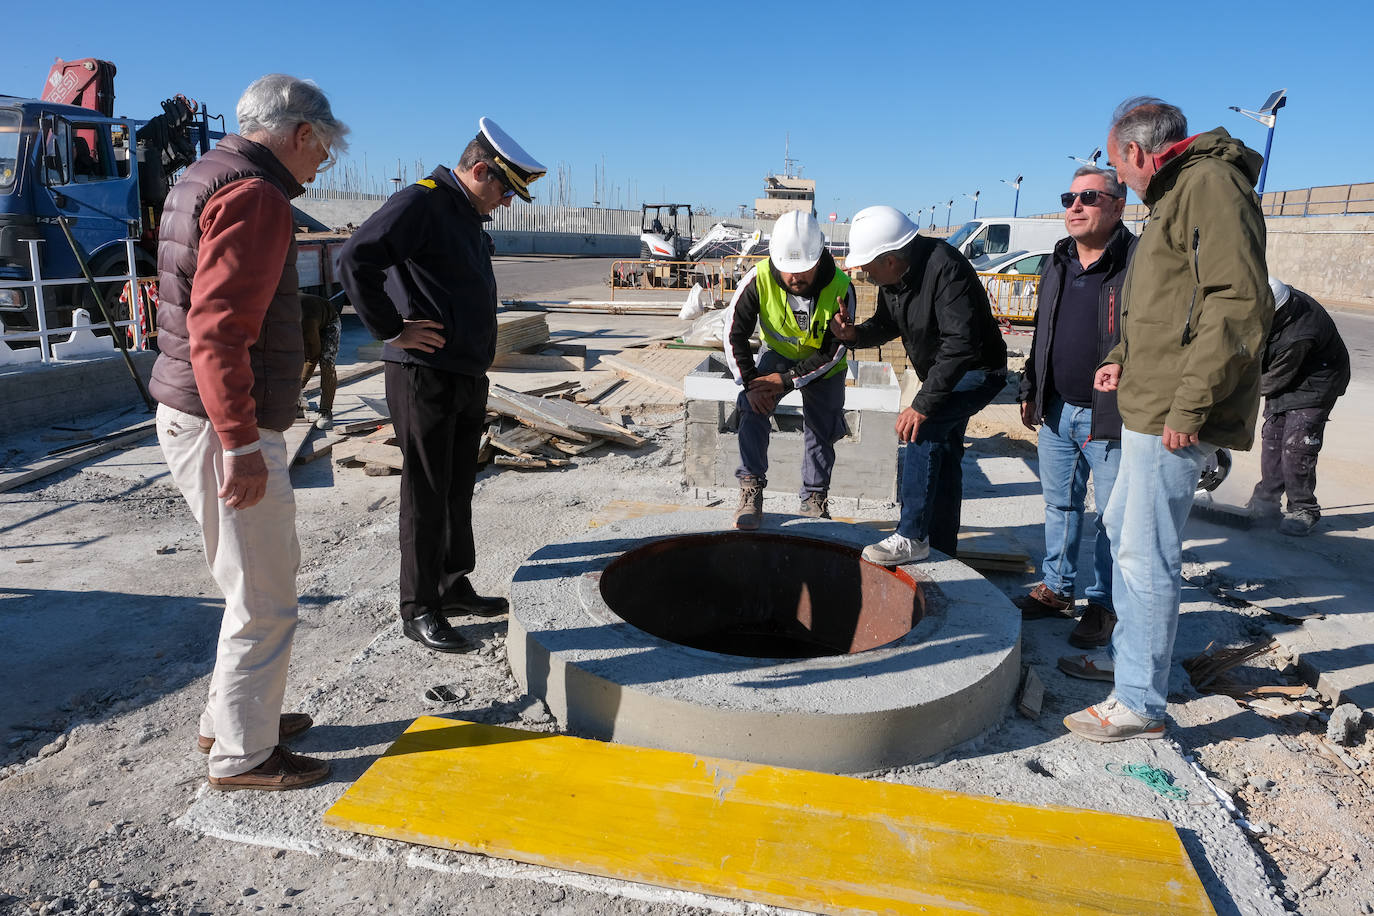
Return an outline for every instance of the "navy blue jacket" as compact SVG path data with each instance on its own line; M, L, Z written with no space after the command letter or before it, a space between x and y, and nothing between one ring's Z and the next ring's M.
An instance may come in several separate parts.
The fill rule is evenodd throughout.
M339 263L344 287L363 324L376 339L385 340L400 334L403 320L429 319L442 323L446 345L432 353L383 346L382 360L423 366L469 376L484 376L495 356L497 288L491 262L492 244L482 225L490 219L478 213L448 167L439 166L424 183L416 183L396 193L358 229L341 250Z
M1076 256L1076 247L1071 236L1057 242L1053 253L1042 268L1031 353L1026 363L1018 397L1020 402L1033 401L1036 419L1043 421L1045 410L1044 401L1054 339L1056 317L1069 263ZM1118 224L1102 256L1107 262L1099 299L1097 336L1098 342L1095 365L1099 365L1121 338L1120 310L1122 288L1130 258L1138 239L1122 224ZM1095 439L1120 439L1122 424L1115 392L1103 392L1093 389L1092 401L1091 437Z

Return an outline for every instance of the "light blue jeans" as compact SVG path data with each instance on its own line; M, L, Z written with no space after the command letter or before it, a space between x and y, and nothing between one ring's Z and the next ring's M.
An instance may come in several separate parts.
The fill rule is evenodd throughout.
M1090 472L1093 481L1097 516L1094 526L1094 563L1095 581L1084 591L1087 600L1113 610L1113 568L1110 539L1105 531L1103 519L1118 473L1122 447L1117 440L1092 440L1091 435L1092 409L1069 405L1056 396L1046 403L1044 422L1038 433L1039 473L1045 505L1045 557L1042 566L1042 580L1056 594L1073 596L1079 551L1082 538L1087 486Z
M1171 452L1164 447L1161 437L1122 430L1122 455L1116 485L1106 511L1105 526L1112 543L1115 566L1113 593L1118 621L1112 637L1111 652L1115 663L1115 698L1137 714L1156 719L1165 718L1167 692L1180 607L1183 527L1187 520L1204 463L1215 447L1202 443Z

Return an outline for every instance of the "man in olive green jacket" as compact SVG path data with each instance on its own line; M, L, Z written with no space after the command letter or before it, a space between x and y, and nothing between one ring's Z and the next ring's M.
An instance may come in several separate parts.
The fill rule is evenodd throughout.
M1135 98L1117 107L1106 149L1120 177L1150 209L1149 221L1140 237L1123 289L1122 338L1096 372L1095 388L1116 392L1123 423L1121 468L1104 519L1114 550L1114 599L1119 619L1108 653L1060 659L1060 668L1075 676L1114 681L1113 695L1105 702L1066 717L1068 729L1098 742L1163 736L1171 658L1179 612L1183 529L1204 462L1219 447L1248 450L1255 436L1262 354L1273 312L1265 256L1265 227L1254 185L1263 159L1220 128L1190 137L1182 111L1156 98Z

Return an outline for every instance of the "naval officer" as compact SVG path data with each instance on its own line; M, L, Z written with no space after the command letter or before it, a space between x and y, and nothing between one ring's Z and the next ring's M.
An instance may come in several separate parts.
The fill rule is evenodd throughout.
M479 441L484 422L488 384L486 375L495 355L497 290L491 259L494 244L482 227L497 208L510 206L514 196L531 202L529 186L547 170L491 119L481 118L477 135L465 148L455 168L440 166L428 177L393 195L346 243L339 257L344 286L364 326L384 344L386 395L403 461L399 511L400 613L404 635L440 652L462 652L475 647L449 625L446 614L500 615L508 608L505 598L479 596L468 579L477 561L470 514Z

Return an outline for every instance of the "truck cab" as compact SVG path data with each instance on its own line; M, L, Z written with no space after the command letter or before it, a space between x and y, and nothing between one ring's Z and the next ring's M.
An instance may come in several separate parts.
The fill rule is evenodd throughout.
M27 239L39 239L40 272L45 279L81 277L79 262L58 221L64 216L95 277L126 271L126 238L144 237L135 136L137 121L108 117L86 108L0 95L0 280L29 280L34 276ZM0 291L0 317L8 331L37 328L32 290L4 289ZM44 292L50 326L69 323L70 311L92 295L84 286L56 287ZM140 273L155 273L155 252L139 247L136 267ZM101 320L93 309L93 321Z

